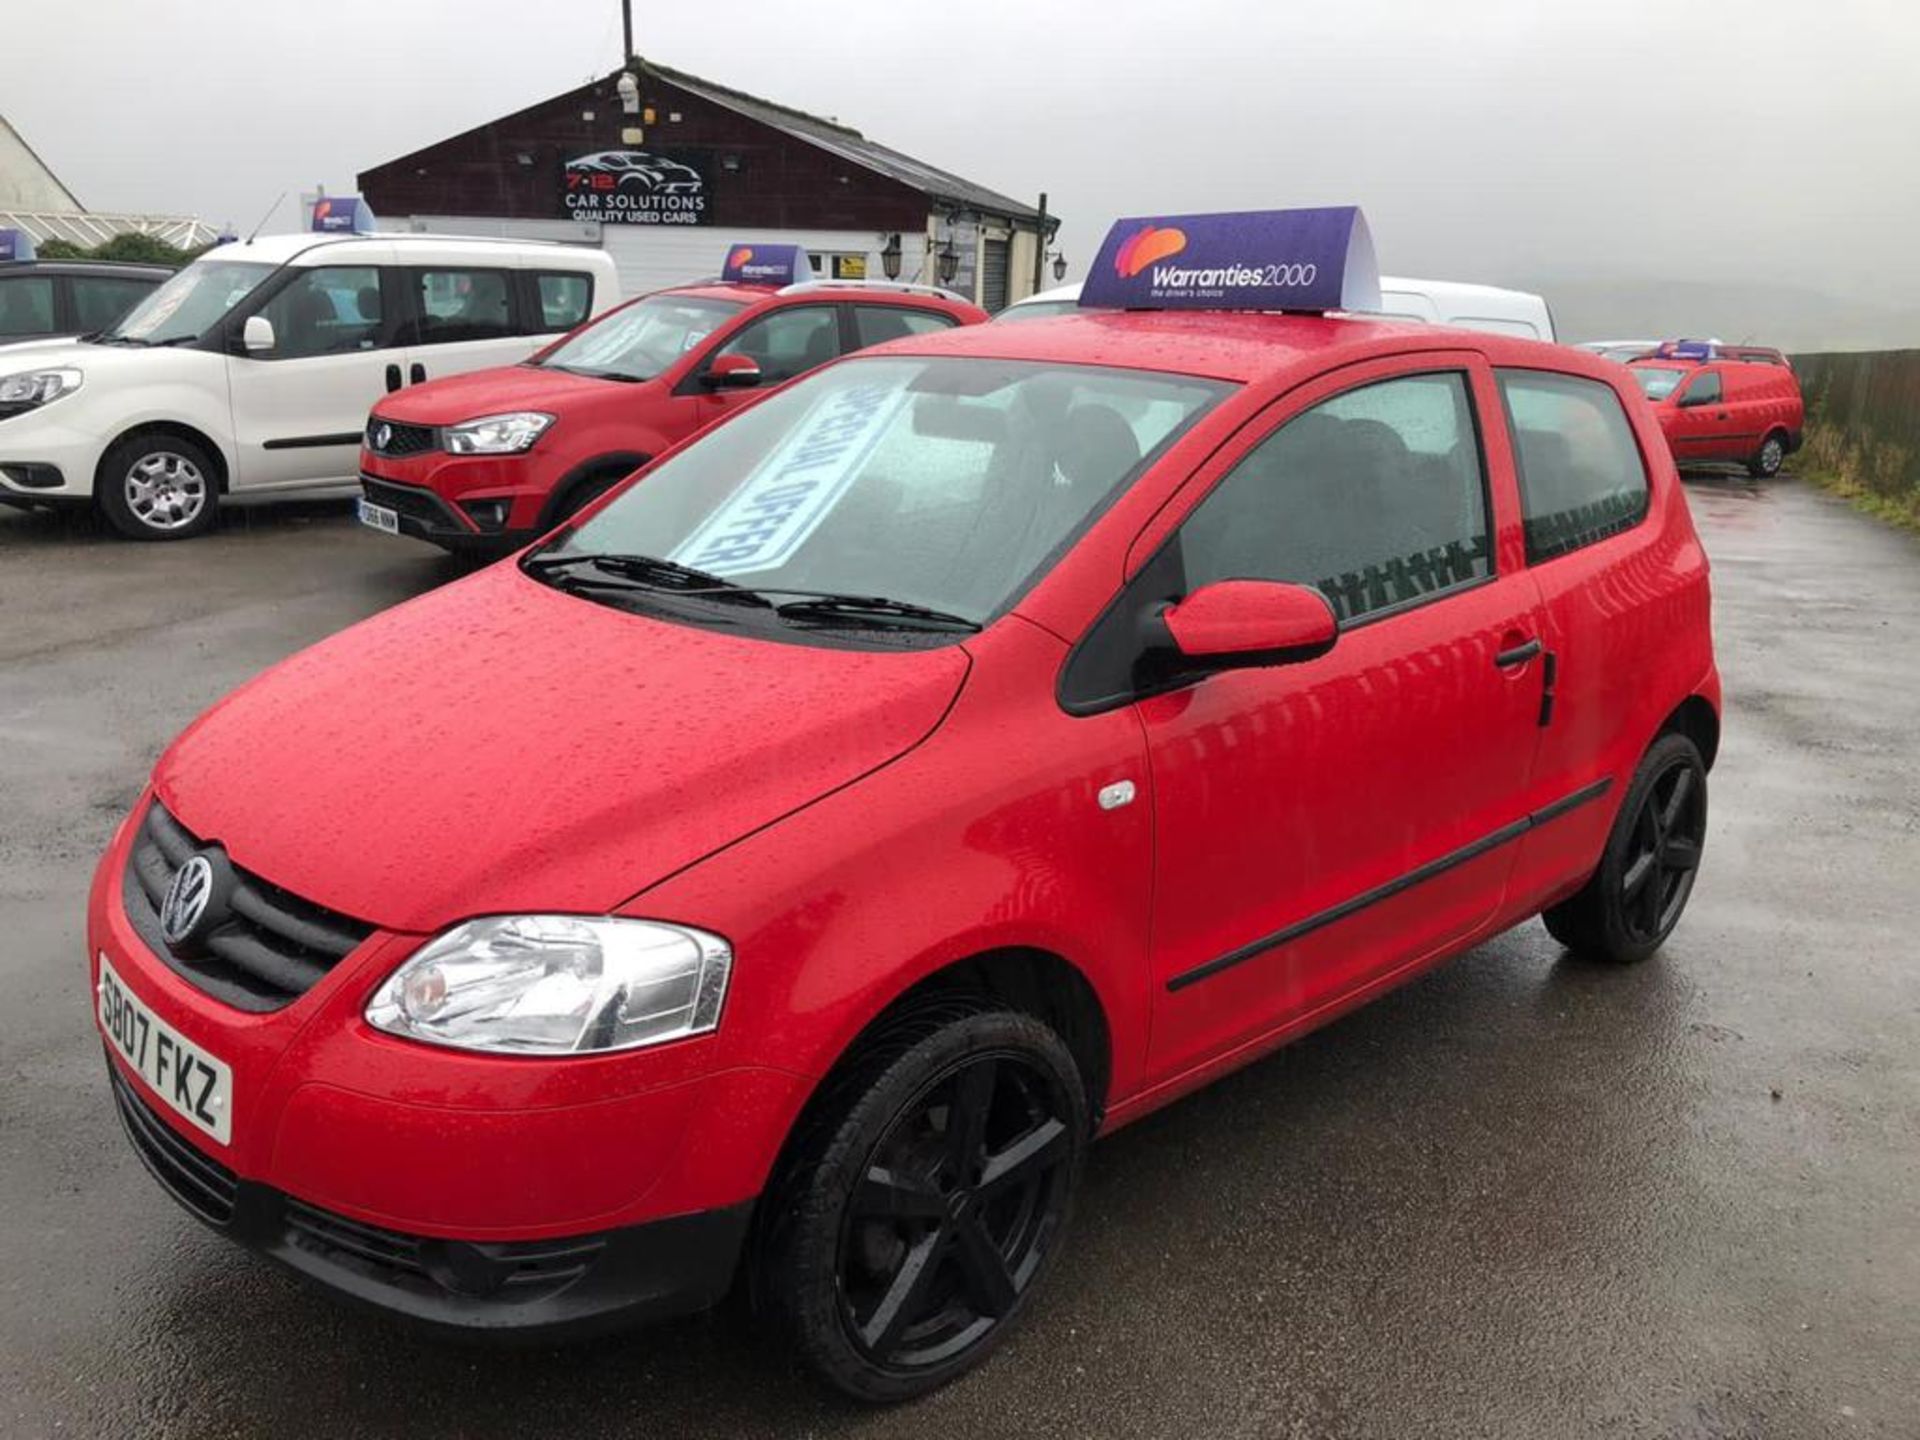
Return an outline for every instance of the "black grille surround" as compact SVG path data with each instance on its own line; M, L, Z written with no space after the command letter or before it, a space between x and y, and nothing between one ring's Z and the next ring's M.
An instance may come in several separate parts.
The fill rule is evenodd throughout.
M364 496L371 503L393 510L398 515L401 533L443 544L481 538L475 526L433 491L423 487L390 481L362 472L360 478Z
M730 1289L751 1222L753 1202L668 1218L622 1229L526 1241L471 1241L414 1235L358 1221L238 1176L175 1131L141 1095L109 1050L106 1058L116 1110L136 1153L168 1194L207 1226L299 1273L339 1296L445 1333L469 1337L548 1337L599 1332L703 1309L719 1301Z
M433 452L443 448L437 428L390 421L375 416L370 418L364 437L366 447L376 454L391 457L406 457ZM386 434L385 444L376 443L376 437L384 430Z
M207 847L172 816L156 798L149 807L131 847L122 886L124 908L135 930L164 964L196 988L236 1008L257 1013L278 1010L304 994L373 933L373 927L304 900L235 866L230 918L206 937L203 953L182 958L167 945L160 926L159 910L174 876L190 856Z

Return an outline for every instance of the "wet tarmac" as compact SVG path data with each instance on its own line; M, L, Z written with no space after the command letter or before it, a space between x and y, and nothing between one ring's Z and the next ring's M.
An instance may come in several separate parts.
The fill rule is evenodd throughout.
M1719 478L1689 484L1716 573L1716 626L1728 702L1705 868L1686 920L1659 958L1621 973L1570 962L1534 923L1096 1147L1071 1249L1035 1314L989 1367L919 1406L877 1414L851 1409L810 1385L738 1309L569 1350L477 1351L425 1340L339 1305L197 1226L155 1187L117 1130L83 980L82 903L95 856L162 746L196 711L277 657L458 572L423 548L356 530L338 506L251 511L214 538L171 547L121 544L91 528L0 511L0 1435L13 1436L788 1436L1731 1437L1920 1436L1920 545L1797 485Z

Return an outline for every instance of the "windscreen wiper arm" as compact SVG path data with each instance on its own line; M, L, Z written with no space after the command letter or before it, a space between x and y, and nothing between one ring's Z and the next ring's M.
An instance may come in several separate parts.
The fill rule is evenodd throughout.
M761 588L757 593L772 596L785 595L800 596L775 606L775 612L784 619L815 620L838 620L912 628L949 629L973 633L983 628L979 622L954 613L888 597Z

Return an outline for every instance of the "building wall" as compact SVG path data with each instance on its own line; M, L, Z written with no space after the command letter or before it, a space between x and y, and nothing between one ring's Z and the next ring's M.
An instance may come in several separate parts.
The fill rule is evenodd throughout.
M884 279L879 250L891 233L867 230L773 229L627 225L447 215L379 216L382 228L495 237L553 240L588 244L606 249L619 274L622 296L630 297L718 275L727 249L734 243L781 243L805 245L812 254L865 256L868 279ZM925 269L924 235L917 230L901 233L903 257L901 279L932 282Z
M621 131L642 118L624 114L611 79L599 81L361 173L359 189L377 215L455 215L547 220L567 219L562 171L568 158L601 150L640 148L693 164L705 174L709 193L708 224L684 228L724 234L752 230L916 231L923 225L928 202L918 191L658 78L646 75L641 98L657 111L639 146L626 146ZM636 229L679 229L671 226L632 226Z
M0 117L0 209L25 211L80 212L83 208L79 202L46 166L5 119Z

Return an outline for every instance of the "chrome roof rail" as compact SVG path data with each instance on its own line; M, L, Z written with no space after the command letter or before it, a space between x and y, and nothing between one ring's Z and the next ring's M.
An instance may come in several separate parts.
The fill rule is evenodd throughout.
M789 284L775 293L782 295L837 289L861 289L929 295L967 304L973 303L950 289L916 282L888 280L816 279Z

